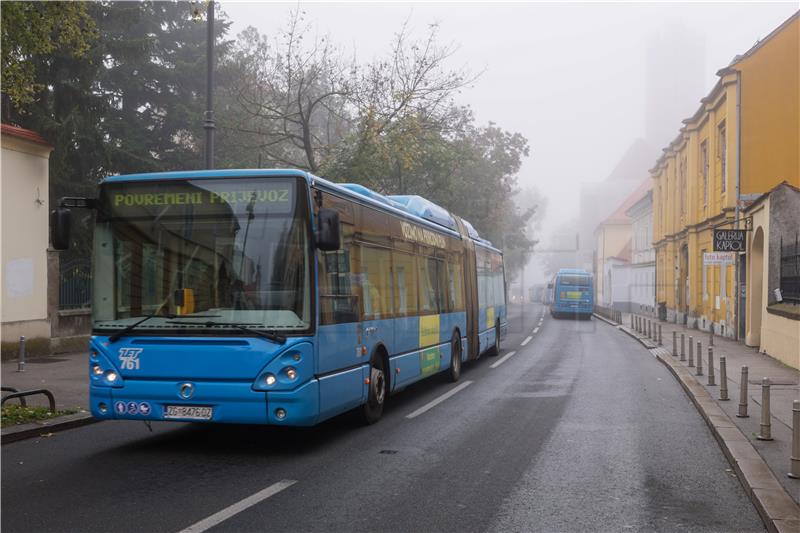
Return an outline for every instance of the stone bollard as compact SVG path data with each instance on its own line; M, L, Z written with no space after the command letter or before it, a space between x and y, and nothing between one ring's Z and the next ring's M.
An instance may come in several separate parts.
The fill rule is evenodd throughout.
M18 365L17 372L24 372L25 370L26 357L25 348L25 337L20 335L19 342L18 361Z
M672 355L673 357L677 357L678 353L677 352L677 332L673 330L672 334L673 340L673 344Z
M702 348L701 343L699 340L697 343L697 357L696 372L696 376L703 376L703 367Z
M768 378L764 377L762 380L762 395L761 424L760 422L761 431L757 438L759 440L770 441L774 439L771 436L771 425L770 402L770 383Z
M680 360L684 362L686 361L685 346L685 334L681 332L681 343L680 356Z
M719 400L724 401L728 401L729 399L727 381L726 356L720 356L720 389Z
M713 353L713 348L709 346L707 350L708 352L708 371L707 386L716 386L715 379L715 373Z
M694 345L693 336L689 336L689 340L688 344L689 346L688 365L689 367L693 367L695 366L694 361Z
M662 324L658 324L658 344L659 346L663 346L662 328Z
M787 474L789 478L800 479L800 400L794 400L792 410L793 419L792 436L792 453L790 459L790 472Z
M747 366L742 366L741 370L740 389L739 409L736 416L740 418L745 418L749 417L748 412L748 373L749 371Z

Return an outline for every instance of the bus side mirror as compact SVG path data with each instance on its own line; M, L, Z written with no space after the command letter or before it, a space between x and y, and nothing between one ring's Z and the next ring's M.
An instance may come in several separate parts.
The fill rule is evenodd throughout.
M340 225L338 212L330 209L319 209L317 216L316 244L317 248L323 251L337 251L340 247Z
M69 249L70 245L71 210L67 208L59 207L51 211L50 217L51 233L51 238L53 249L62 251Z

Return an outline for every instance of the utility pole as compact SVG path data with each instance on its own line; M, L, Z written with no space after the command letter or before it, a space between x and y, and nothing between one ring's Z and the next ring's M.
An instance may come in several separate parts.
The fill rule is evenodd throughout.
M213 105L214 75L214 17L215 1L209 0L207 8L207 104L203 126L206 132L206 169L214 169L214 135L215 125Z

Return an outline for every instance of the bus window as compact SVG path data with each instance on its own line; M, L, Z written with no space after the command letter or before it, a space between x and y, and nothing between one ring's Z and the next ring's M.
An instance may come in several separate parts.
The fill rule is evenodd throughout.
M447 268L449 291L448 295L449 299L449 311L464 311L463 292L464 280L462 267L459 256L452 256L453 262L448 263Z
M440 273L444 269L439 266L441 262L429 257L421 257L418 262L419 270L420 311L424 313L439 313L443 305L440 301L444 287Z
M417 273L414 256L401 252L393 251L392 254L395 278L394 291L395 289L395 296L394 300L395 312L397 316L412 316L418 314L417 289Z
M363 301L363 316L365 320L387 318L391 316L391 258L388 250L361 245L361 276L362 288L364 296Z
M353 247L352 242L352 226L342 223L342 248L336 252L319 252L319 279L320 321L322 325L353 322L358 321L358 297L352 286L352 274L351 255Z

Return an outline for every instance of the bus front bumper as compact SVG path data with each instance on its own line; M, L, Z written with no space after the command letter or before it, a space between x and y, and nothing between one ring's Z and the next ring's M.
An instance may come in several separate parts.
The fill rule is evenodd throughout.
M94 417L100 420L121 419L136 420L286 425L293 426L307 426L316 424L319 417L319 381L314 379L290 391L256 391L252 389L252 382L236 382L133 380L127 379L123 387L114 387L91 385L90 390L90 408Z

